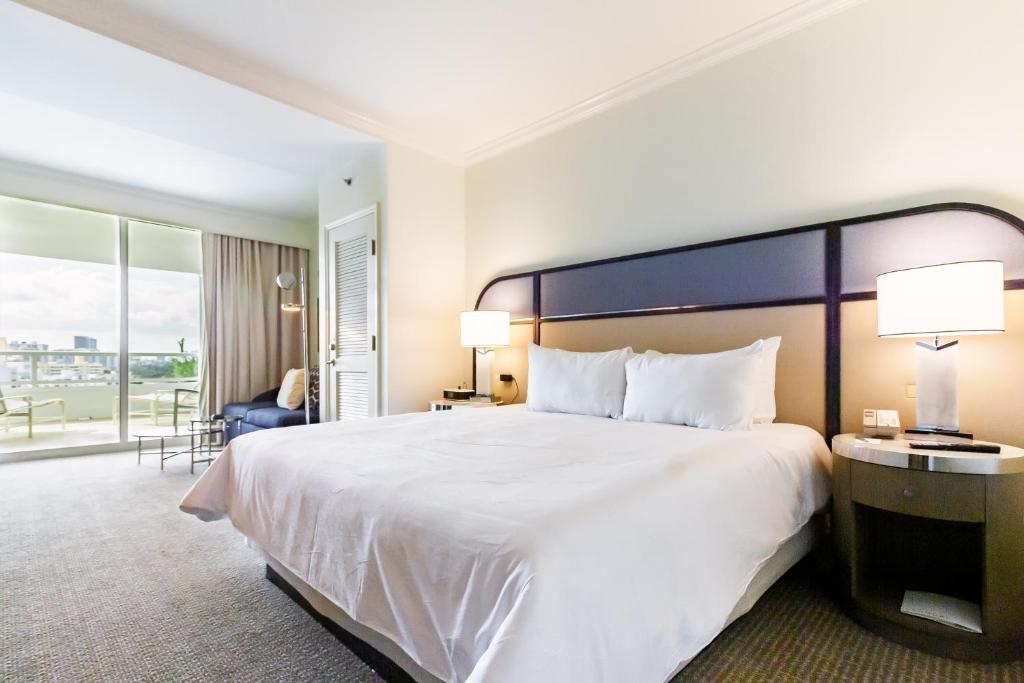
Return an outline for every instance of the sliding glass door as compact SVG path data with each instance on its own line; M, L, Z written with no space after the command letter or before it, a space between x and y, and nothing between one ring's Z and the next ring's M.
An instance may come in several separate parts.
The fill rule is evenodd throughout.
M196 231L131 220L127 224L128 256L128 401L129 435L135 428L153 426L186 426L198 407L199 377L198 361L201 299L200 278L200 234Z
M176 420L186 422L197 406L200 288L199 281L200 239L197 231L134 221L104 214L0 196L0 453L99 446L124 442L134 425L171 427Z

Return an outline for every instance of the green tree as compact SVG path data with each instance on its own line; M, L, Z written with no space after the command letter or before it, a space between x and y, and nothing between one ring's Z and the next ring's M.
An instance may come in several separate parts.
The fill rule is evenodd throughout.
M184 358L171 359L172 371L173 376L178 377L184 377L189 378L197 376L198 360L195 356L189 356Z

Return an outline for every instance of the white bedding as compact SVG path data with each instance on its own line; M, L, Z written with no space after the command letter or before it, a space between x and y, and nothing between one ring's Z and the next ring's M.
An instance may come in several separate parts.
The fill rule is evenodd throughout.
M359 622L391 638L425 669L445 681L663 681L717 636L758 568L827 501L829 453L821 437L809 428L784 424L759 425L750 431L723 432L574 415L530 412L516 406L476 411L447 411L265 431L236 438L182 500L181 509L207 521L227 516L241 532Z

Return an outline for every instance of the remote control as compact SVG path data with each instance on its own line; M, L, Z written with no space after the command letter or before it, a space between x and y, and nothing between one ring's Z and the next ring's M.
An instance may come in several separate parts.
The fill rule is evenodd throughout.
M910 442L910 448L915 449L922 449L948 451L954 451L978 453L997 454L1001 452L1000 446L991 444L962 444L943 442Z

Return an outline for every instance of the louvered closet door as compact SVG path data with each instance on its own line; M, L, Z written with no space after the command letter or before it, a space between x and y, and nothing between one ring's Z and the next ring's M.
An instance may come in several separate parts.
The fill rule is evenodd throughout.
M358 419L378 415L377 286L377 211L375 207L332 224L327 229L327 287L328 343L325 395L329 417L335 420Z

